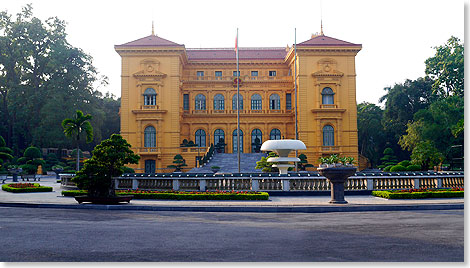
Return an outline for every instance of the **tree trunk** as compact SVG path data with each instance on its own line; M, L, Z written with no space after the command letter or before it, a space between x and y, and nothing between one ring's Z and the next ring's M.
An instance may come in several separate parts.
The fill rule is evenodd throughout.
M77 154L76 167L76 171L78 172L80 167L79 164L80 160L79 153L79 149L78 140L77 143Z

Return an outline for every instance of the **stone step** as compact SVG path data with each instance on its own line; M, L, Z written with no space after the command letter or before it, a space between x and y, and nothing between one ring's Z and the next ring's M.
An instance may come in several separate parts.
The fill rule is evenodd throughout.
M237 166L238 159L237 154L220 153L216 153L212 158L205 166L191 169L189 172L212 172L211 167L214 166L218 166L221 168L219 172L225 172L229 173L238 172L238 164ZM240 159L240 164L241 168L240 172L262 172L259 170L255 169L256 165L256 162L260 160L263 156L267 155L263 153L242 153Z

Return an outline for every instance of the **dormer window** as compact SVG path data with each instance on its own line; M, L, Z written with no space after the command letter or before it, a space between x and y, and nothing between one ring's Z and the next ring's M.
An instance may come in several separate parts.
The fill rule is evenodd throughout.
M144 93L143 95L144 97L144 105L156 105L156 91L152 88L147 88Z

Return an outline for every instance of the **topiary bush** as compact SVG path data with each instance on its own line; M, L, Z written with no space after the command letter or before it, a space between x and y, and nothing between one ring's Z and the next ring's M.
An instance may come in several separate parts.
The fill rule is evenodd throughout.
M393 166L394 165L388 165L390 166L386 166L383 170L385 172L389 172L390 170Z
M400 166L409 167L407 166L411 165L411 161L409 160L404 160L400 162L396 165L402 165Z
M18 163L23 164L19 166L23 169L24 173L31 174L31 175L36 173L39 165L45 166L45 161L41 159L42 155L40 150L37 147L31 146L24 151L24 156L18 159Z
M418 171L422 170L420 165L414 165L412 164L406 167L407 169L407 171Z
M390 172L396 172L403 171L407 171L407 168L401 165L396 165L390 168Z

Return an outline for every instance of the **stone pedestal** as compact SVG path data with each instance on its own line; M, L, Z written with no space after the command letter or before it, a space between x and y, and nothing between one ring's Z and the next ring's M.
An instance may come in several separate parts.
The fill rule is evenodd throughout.
M323 176L327 178L330 182L331 188L331 201L328 203L337 204L345 204L349 203L344 199L344 184L348 178L353 175L356 171L356 167L329 167L325 168L318 168L318 172Z

